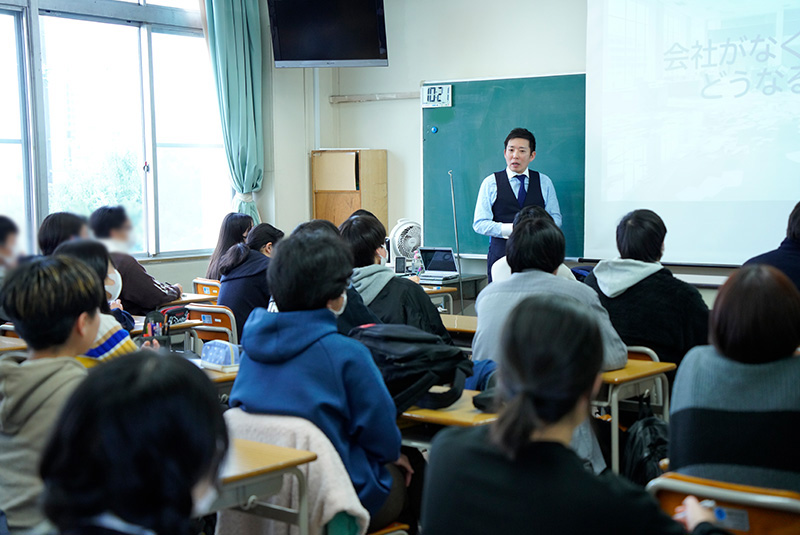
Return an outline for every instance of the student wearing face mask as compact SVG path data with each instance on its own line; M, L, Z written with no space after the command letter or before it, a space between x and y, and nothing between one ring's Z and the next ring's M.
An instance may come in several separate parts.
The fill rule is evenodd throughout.
M139 352L116 360L94 370L72 395L56 424L54 432L42 458L40 472L44 484L43 511L63 535L191 535L198 532L191 519L208 512L216 497L220 468L230 442L213 385L202 371L186 359L173 355L157 355L151 352Z
M306 233L285 238L276 247L268 272L269 285L279 312L273 313L259 307L251 313L242 341L244 349L239 372L232 388L230 405L250 413L295 416L311 421L327 436L340 456L362 503L371 515L374 529L381 528L401 517L404 509L410 514L419 508L407 496L407 485L420 485L421 479L414 475L407 457L401 454L401 437L395 421L394 404L369 351L360 343L337 332L337 319L347 307L346 290L352 269L352 256L337 238L323 233ZM415 526L416 518L402 517L402 521Z
M355 268L352 275L353 284L367 306L385 323L410 325L443 338L447 343L451 343L451 337L443 324L437 308L420 285L408 279L395 276L394 270L386 266L388 253L385 247L386 233L385 227L376 217L365 214L350 216L339 228L342 237L349 246L353 256Z
M125 310L134 315L143 315L179 298L183 291L181 284L170 284L158 281L151 276L145 269L131 254L134 244L132 224L123 206L104 206L92 213L89 222L95 237L106 246L120 274L124 284L119 298Z
M100 306L100 326L94 343L84 356L77 359L87 367L91 367L100 362L131 353L136 351L136 346L131 339L127 330L123 328L111 308L109 303L115 301L121 287L121 281L108 252L103 244L92 240L82 240L78 239L63 243L55 250L54 255L71 257L81 261L94 272L103 284L106 298ZM121 309L117 309L120 314L125 314L128 323L133 324L133 319Z

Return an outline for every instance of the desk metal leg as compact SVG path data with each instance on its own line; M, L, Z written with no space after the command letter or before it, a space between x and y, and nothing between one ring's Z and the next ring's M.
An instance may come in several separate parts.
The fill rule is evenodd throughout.
M308 535L309 531L309 523L308 500L307 484L304 475L301 470L295 467L291 471L296 476L298 484L298 494L299 498L298 513L298 526L300 535Z
M611 442L612 472L618 475L620 470L619 463L620 458L619 445L619 389L611 385L610 399L611 411Z
M670 395L669 390L669 383L667 378L665 374L661 374L656 378L661 384L661 394L662 416L665 422L669 424L670 403L669 399Z

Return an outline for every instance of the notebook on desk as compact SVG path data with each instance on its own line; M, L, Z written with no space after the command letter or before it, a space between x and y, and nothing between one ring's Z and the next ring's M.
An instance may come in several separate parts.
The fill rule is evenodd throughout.
M459 273L452 248L435 248L421 247L419 251L423 263L424 271L420 276L420 282L424 284L439 284L458 279Z

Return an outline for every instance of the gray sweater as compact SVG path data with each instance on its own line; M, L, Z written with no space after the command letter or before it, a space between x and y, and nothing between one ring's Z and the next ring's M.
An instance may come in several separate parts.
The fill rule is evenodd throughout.
M498 361L502 360L500 341L502 332L509 314L521 301L530 296L546 294L571 297L584 304L595 314L600 326L604 345L604 358L602 370L607 371L623 368L627 362L627 348L615 330L606 311L594 290L576 281L572 281L538 270L530 270L520 273L515 273L506 281L492 283L479 294L476 304L478 319L477 329L473 342L473 355L475 360L491 359Z
M791 356L774 362L762 364L743 364L720 355L713 346L700 346L691 350L682 361L675 379L671 401L670 438L670 465L672 469L684 474L742 484L800 491L800 457L796 454L800 439L800 358Z

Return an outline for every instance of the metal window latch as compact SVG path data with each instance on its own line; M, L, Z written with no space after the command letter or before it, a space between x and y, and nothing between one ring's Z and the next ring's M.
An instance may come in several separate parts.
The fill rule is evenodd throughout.
M149 173L150 171L150 166L148 162L144 162L143 169L144 172Z

